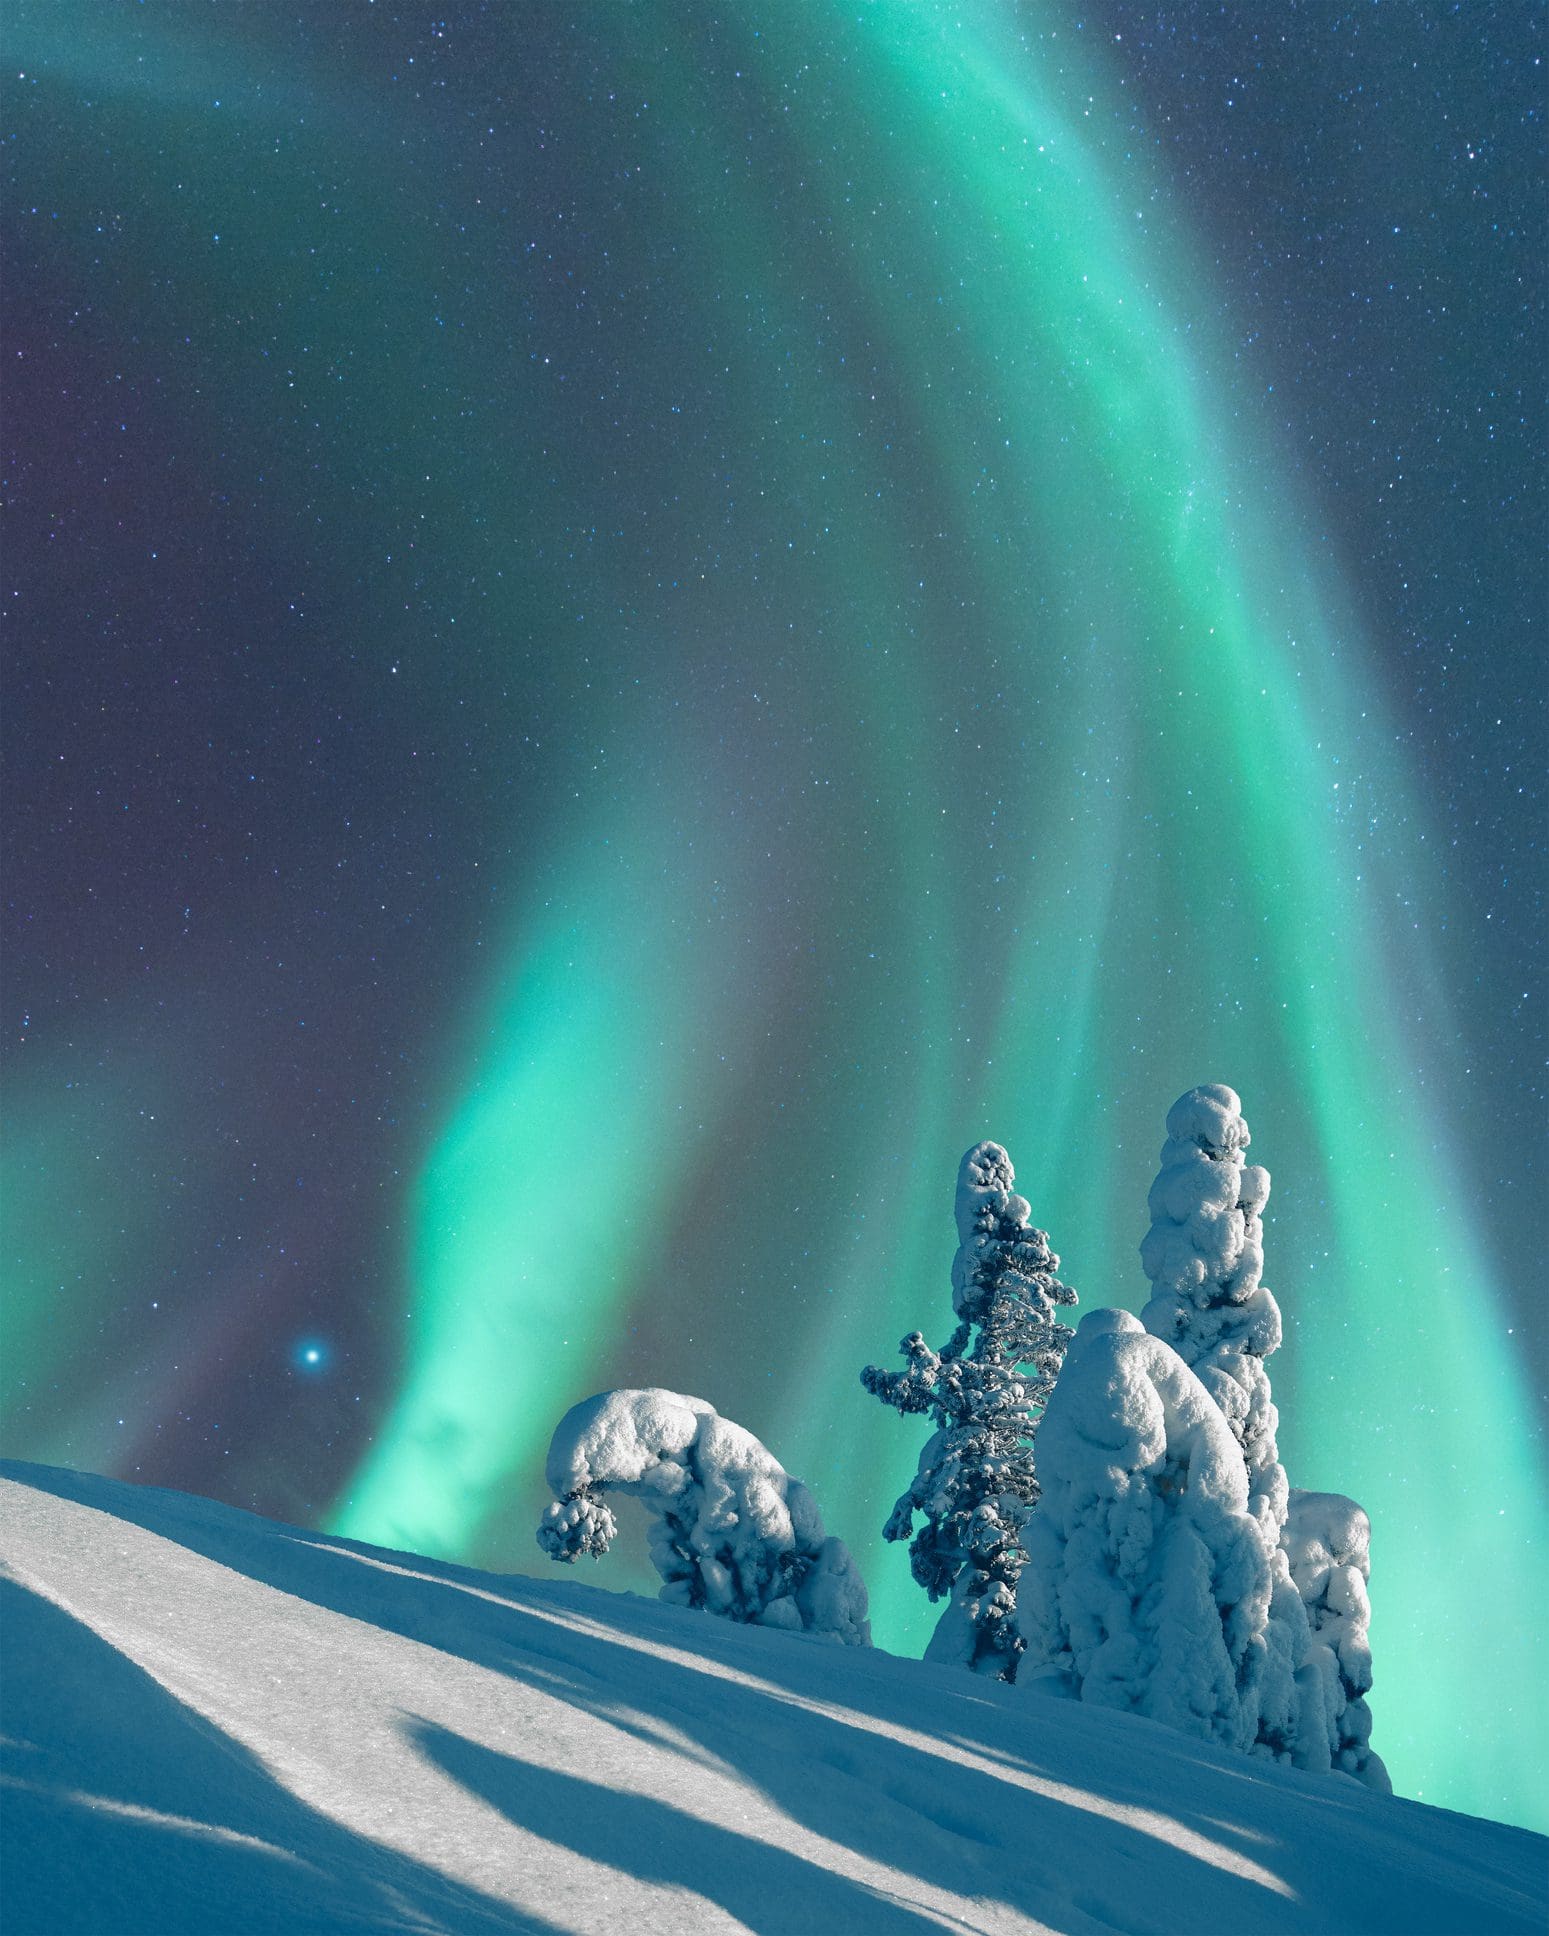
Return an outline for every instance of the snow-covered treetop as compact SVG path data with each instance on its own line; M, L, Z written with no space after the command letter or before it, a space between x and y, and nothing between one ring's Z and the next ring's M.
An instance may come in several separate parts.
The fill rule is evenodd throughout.
M688 1483L688 1467L682 1456L696 1442L703 1421L719 1418L713 1407L702 1400L660 1388L607 1390L579 1402L568 1410L553 1433L546 1464L546 1477L555 1494L561 1497L602 1485L618 1488L636 1484L671 1496ZM719 1421L748 1442L741 1450L744 1465L755 1466L764 1449L753 1436L727 1421Z
M1236 1092L1227 1085L1207 1084L1195 1087L1179 1098L1169 1111L1166 1121L1167 1135L1172 1142L1197 1144L1216 1160L1246 1148L1252 1139L1241 1113L1241 1102Z
M955 1204L955 1215L960 1241L967 1244L973 1236L981 1209L988 1203L999 1213L1003 1213L1013 1192L1014 1169L1006 1148L991 1140L983 1140L970 1148L961 1159Z
M1153 1285L1153 1296L1142 1317L1148 1331L1172 1344L1191 1366L1221 1351L1268 1357L1281 1343L1281 1316L1272 1296L1260 1286L1263 1258L1261 1214L1270 1194L1269 1172L1242 1159L1251 1137L1234 1090L1213 1083L1190 1090L1173 1105L1167 1117L1168 1136L1148 1201L1152 1224L1141 1247L1142 1264Z
M1078 1511L1107 1496L1123 1474L1138 1474L1161 1481L1170 1465L1188 1469L1191 1518L1205 1503L1242 1515L1247 1507L1247 1477L1241 1453L1223 1415L1199 1383L1184 1373L1174 1354L1149 1335L1132 1312L1116 1308L1097 1308L1085 1313L1043 1419L1038 1446L1050 1474L1057 1473L1062 1499L1076 1502ZM1054 1481L1046 1476L1045 1492Z
M1076 1302L1075 1294L1056 1280L1060 1259L1048 1246L1047 1234L1031 1226L1031 1205L1013 1190L1014 1170L1006 1149L988 1139L971 1147L961 1160L954 1207L959 1243L952 1270L953 1307L962 1322L983 1323L996 1293L1008 1295L1022 1304L1026 1318L1042 1322L1053 1320L1055 1304Z

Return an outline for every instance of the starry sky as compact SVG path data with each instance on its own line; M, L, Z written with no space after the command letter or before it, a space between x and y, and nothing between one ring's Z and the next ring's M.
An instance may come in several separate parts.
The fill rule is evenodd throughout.
M1401 1793L1546 1828L1540 1607L1546 1560L1543 804L1542 14L1521 6L1000 4L231 5L12 0L5 61L5 1138L0 1443L6 1453L175 1486L380 1543L531 1572L548 1431L573 1399L614 1384L659 1384L708 1398L809 1481L870 1579L879 1642L918 1652L935 1616L879 1533L920 1432L865 1396L856 1374L911 1328L947 1335L955 1163L971 1141L1001 1139L1085 1306L1145 1301L1137 1250L1168 1104L1196 1081L1232 1083L1272 1176L1265 1263L1288 1333L1271 1366L1291 1483L1353 1492L1374 1518L1375 1737ZM639 1539L605 1561L597 1583L651 1589Z

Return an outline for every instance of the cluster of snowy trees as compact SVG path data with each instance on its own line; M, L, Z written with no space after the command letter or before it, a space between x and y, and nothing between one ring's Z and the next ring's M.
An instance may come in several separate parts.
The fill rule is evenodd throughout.
M1340 1769L1385 1792L1390 1782L1370 1745L1369 1524L1360 1506L1339 1494L1292 1491L1280 1461L1267 1361L1282 1340L1279 1308L1262 1280L1267 1171L1244 1160L1250 1136L1234 1091L1211 1084L1188 1092L1171 1109L1141 1257L1153 1293L1141 1314L1095 1309L1073 1333L1056 1314L1076 1301L999 1144L975 1144L960 1165L952 1300L958 1326L938 1352L916 1330L902 1341L903 1371L864 1368L863 1385L902 1414L927 1416L934 1429L884 1530L888 1540L910 1539L911 1572L933 1600L947 1601L926 1655L1033 1690L1128 1709L1235 1749L1314 1770ZM555 1432L547 1472L554 1493L538 1541L560 1561L605 1551L617 1528L603 1494L633 1494L647 1506L662 1597L738 1619L869 1645L866 1589L847 1547L826 1535L815 1500L754 1437L699 1400L661 1391L611 1391L574 1406Z

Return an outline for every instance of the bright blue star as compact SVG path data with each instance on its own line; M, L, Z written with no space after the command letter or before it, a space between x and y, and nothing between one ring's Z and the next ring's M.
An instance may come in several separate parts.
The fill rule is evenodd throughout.
M326 1342L314 1337L308 1337L296 1341L292 1349L293 1363L303 1374L314 1376L321 1375L328 1367L331 1354Z

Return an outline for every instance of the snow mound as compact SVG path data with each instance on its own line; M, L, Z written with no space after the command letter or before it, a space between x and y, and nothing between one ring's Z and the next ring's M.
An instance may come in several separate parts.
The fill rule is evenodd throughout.
M0 1465L7 1783L1 1814L5 1936L333 1936L377 1930L424 1936L680 1936L680 1932L801 1932L801 1936L940 1936L940 1931L1072 1936L1391 1932L1396 1936L1542 1936L1549 1844L1534 1834L1374 1794L1353 1780L1248 1760L1127 1713L1031 1697L1013 1685L561 1581L493 1576L289 1528L203 1501L53 1469Z

